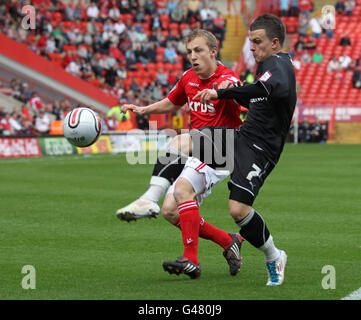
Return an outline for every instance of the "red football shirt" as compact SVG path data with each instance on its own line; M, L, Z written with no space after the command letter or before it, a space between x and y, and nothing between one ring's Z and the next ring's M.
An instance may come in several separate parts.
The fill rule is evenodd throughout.
M170 92L167 97L174 105L181 106L187 103L189 108L191 127L195 129L208 126L227 127L238 128L242 123L240 116L240 106L232 99L226 99L214 100L208 104L203 104L198 100L192 100L195 95L200 91L204 89L217 89L219 84L226 80L232 81L234 84L240 81L235 72L220 64L219 64L214 74L207 79L200 79L193 69L187 70Z

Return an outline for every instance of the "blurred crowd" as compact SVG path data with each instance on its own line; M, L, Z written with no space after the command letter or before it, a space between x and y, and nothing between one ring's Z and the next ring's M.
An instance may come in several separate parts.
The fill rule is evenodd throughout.
M328 136L328 122L324 121L300 121L296 127L294 121L291 125L288 137L287 138L287 142L291 142L291 143L295 142L295 135L297 130L297 143L326 143Z
M322 63L324 60L324 55L317 46L318 40L322 38L330 39L334 37L334 27L329 27L336 22L335 17L338 15L347 17L352 16L356 3L352 0L340 0L335 3L335 11L331 10L321 15L313 12L313 0L280 0L280 17L298 17L298 31L299 39L289 51L293 60L295 68L299 70L303 65L311 63ZM353 59L345 52L339 55L333 55L327 63L327 72L333 75L335 79L344 81L345 72L352 72L352 83L354 88L361 88L361 52L358 58ZM344 48L351 46L351 40L348 32L345 32L339 42L338 45Z
M173 86L185 70L190 67L186 57L186 51L184 39L193 28L202 27L214 33L222 47L226 29L225 21L216 6L216 1L182 0L160 0L156 1L144 0L70 0L65 2L58 0L8 1L0 0L0 31L16 41L26 43L32 51L60 65L67 71L95 85L106 93L116 96L120 104L125 102L143 105L162 99ZM62 120L70 107L68 99L46 103L42 102L35 108L33 100L41 100L37 93L29 91L29 85L14 79L12 83L2 85L11 89L11 96L25 104L21 110L14 110L10 115L0 111L0 118L2 122L0 134L42 134L50 131L49 127L45 130L36 124L36 120L45 117L44 123L58 119ZM159 62L173 65L172 71L157 68L153 78L143 81L134 76L134 72L144 68L151 64L159 66ZM35 7L36 30L22 28L23 14L21 10L27 3ZM118 117L103 115L105 129L117 127L113 122L125 120ZM139 119L137 126L141 126L148 119Z
M215 5L216 1L182 0L173 0L157 1L143 0L141 6L138 0L70 0L66 3L59 0L50 0L16 1L2 1L0 8L0 31L7 34L10 38L27 43L31 50L60 64L65 70L85 80L93 83L108 93L115 95L121 100L128 99L127 94L138 96L138 91L147 91L151 85L151 91L158 91L161 84L163 96L173 86L182 71L190 67L187 61L185 44L183 39L194 27L202 27L214 33L222 46L226 29L225 21ZM130 83L125 83L132 71L137 71L141 63L145 68L148 63L161 62L175 64L174 68L179 73L165 73L158 69L157 75L149 82L134 81L130 89ZM20 9L29 2L36 8L36 30L25 30L21 25L23 17Z

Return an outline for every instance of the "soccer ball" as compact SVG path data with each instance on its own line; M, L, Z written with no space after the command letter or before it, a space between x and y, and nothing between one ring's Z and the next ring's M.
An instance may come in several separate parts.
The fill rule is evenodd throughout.
M69 142L74 145L78 147L87 147L95 143L100 135L101 131L101 122L98 116L95 112L88 108L84 107L80 107L74 109L66 115L63 124L63 131L64 135Z

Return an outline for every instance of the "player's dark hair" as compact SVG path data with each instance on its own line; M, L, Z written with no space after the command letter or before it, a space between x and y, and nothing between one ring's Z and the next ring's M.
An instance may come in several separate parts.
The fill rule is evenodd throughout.
M202 29L193 29L188 35L186 39L187 44L188 43L194 40L195 38L200 37L204 38L206 41L207 45L210 49L217 48L218 50L218 45L216 37L213 34L206 30Z
M250 31L258 30L261 29L265 29L266 35L269 40L273 40L275 38L279 39L280 46L283 47L283 45L285 38L286 30L285 26L281 20L281 19L276 16L272 14L263 14L255 19L250 26Z

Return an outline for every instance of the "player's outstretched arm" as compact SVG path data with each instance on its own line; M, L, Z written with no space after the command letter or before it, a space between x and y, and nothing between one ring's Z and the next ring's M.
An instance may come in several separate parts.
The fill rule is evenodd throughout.
M269 95L269 91L267 89L263 84L258 84L261 82L256 82L258 83L247 84L243 86L237 87L232 87L224 89L217 89L219 90L211 89L205 89L199 92L194 96L193 100L199 98L202 103L208 103L212 100L221 99L233 99L238 100L256 98L267 96Z
M177 111L180 107L181 106L177 106L170 102L168 98L166 98L162 100L144 107L131 104L126 104L122 105L121 110L121 112L125 113L129 110L137 114L157 114L168 113Z

